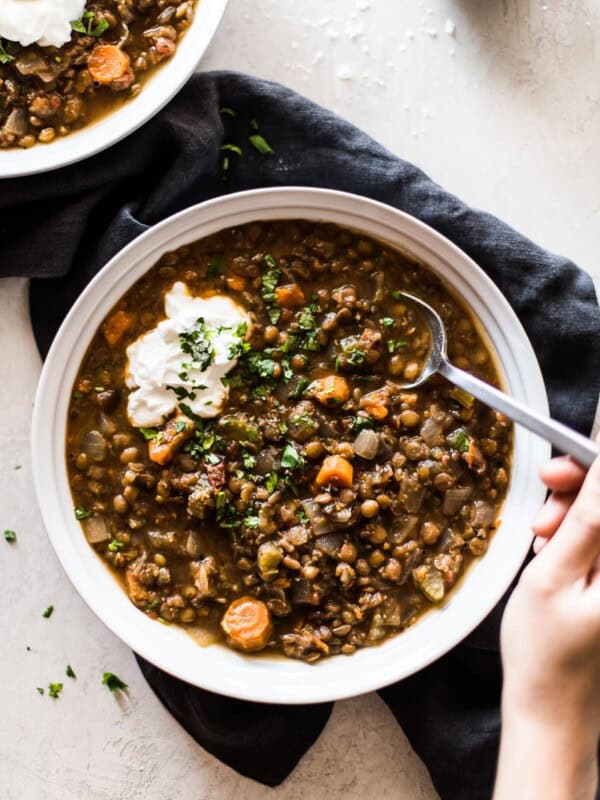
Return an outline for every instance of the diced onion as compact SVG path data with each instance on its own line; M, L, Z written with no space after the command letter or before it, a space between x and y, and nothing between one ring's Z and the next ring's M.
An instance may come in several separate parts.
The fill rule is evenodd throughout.
M89 430L83 437L81 441L81 451L94 461L99 462L103 461L107 454L107 450L108 444L104 436L98 430Z
M471 525L475 528L485 528L490 526L493 524L495 517L495 509L493 504L483 500L476 500L473 504L473 508L471 516Z
M326 515L324 514L320 505L311 499L306 499L301 501L302 505L311 525L313 531L316 536L320 536L328 533L334 529L333 525Z
M379 445L379 434L370 429L362 429L353 443L354 452L359 456L366 459L373 459L377 453Z
M450 489L445 492L442 508L442 513L451 516L458 512L464 505L471 496L473 489L471 486Z
M102 515L98 516L93 516L83 521L84 532L87 540L91 544L96 544L108 540L110 536L106 519Z

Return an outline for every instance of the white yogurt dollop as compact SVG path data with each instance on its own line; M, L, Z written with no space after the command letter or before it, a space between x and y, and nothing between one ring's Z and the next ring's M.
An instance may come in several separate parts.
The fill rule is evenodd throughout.
M59 47L68 42L71 36L71 22L81 18L85 7L85 0L0 0L0 37L27 46L35 42L43 46L52 46Z
M237 363L235 352L249 329L250 321L247 312L227 296L193 297L185 283L176 282L165 296L165 310L167 317L154 328L141 336L127 348L126 384L133 389L128 398L128 414L131 424L137 427L153 427L159 425L176 410L179 403L186 404L195 415L206 418L215 417L220 411L229 391L222 380Z

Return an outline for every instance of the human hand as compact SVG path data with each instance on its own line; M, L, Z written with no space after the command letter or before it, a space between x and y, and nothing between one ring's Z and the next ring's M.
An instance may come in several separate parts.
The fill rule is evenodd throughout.
M542 469L541 477L552 493L533 524L536 556L526 569L507 606L502 625L502 647L505 682L505 700L542 719L552 719L555 723L575 719L586 725L597 740L600 729L600 582L600 458L587 472L569 458L556 458Z
M600 731L600 546L600 457L587 472L569 459L554 459L542 469L541 476L552 493L534 523L536 557L526 568L507 606L502 623L501 644L504 673L501 745L494 800L533 800L543 796L547 800L591 800L595 796L597 781L597 748Z

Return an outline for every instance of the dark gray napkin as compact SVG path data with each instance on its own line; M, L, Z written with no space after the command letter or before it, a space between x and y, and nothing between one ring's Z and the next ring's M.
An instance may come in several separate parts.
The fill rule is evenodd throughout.
M600 317L591 279L566 259L550 254L488 214L470 208L435 184L420 169L394 156L350 124L281 86L231 73L197 74L161 114L123 142L83 163L53 173L0 182L0 276L19 275L32 277L31 306L34 329L41 352L45 353L65 313L86 283L116 251L152 224L189 205L228 192L263 186L301 185L329 187L366 195L406 211L440 231L477 261L509 300L529 335L543 368L553 415L582 432L590 431L600 387ZM497 642L502 602L481 626L452 652L415 676L380 692L429 770L443 800L482 800L491 796L498 744L501 673ZM202 746L244 774L271 786L281 782L317 737L330 714L330 704L305 707L264 706L223 698L181 683L139 659L143 672L164 704ZM254 119L276 154L262 156L248 141ZM244 149L242 157L221 150L223 143L235 143ZM222 158L229 155L229 167L224 180ZM235 117L221 111L233 108Z

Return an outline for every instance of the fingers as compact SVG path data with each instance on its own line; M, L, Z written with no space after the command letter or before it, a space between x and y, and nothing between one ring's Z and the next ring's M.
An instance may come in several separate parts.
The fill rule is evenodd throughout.
M563 576L568 580L588 574L600 554L600 458L598 458L591 467L576 498L566 513L562 522L540 555L557 574ZM559 512L556 506L554 520Z
M564 519L576 496L576 492L561 494L555 492L551 494L536 516L532 525L532 529L535 535L539 537L549 538L554 534Z
M548 488L554 491L561 493L576 492L582 485L586 475L587 471L568 456L562 456L554 459L544 465L540 471L541 479Z

